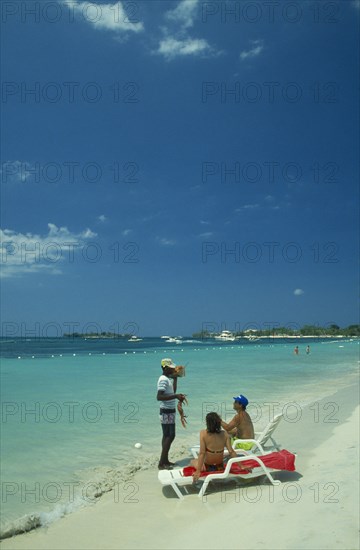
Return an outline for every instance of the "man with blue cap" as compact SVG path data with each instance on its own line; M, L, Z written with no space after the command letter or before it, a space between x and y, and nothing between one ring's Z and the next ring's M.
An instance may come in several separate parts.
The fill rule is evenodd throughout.
M252 421L249 415L246 411L246 408L248 404L248 399L243 395L241 394L232 398L234 399L233 408L237 413L229 423L222 421L221 422L222 427L235 439L254 439L254 429ZM236 445L236 448L241 448L245 450L251 449L254 443L244 443Z

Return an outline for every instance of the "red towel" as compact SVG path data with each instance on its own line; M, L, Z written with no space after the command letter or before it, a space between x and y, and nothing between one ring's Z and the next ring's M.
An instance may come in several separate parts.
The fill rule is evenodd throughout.
M232 464L230 471L233 474L245 474L250 473L250 469L241 469L239 463L234 463L236 464ZM196 470L193 466L183 467L183 477L192 476ZM207 475L214 474L219 474L224 472L224 470L220 470L216 471L205 471L201 472L200 477L206 477Z
M258 456L262 463L269 468L280 470L295 471L295 455L284 449L280 451L267 454L263 456ZM250 472L252 468L260 467L257 461L250 458L239 463L232 464L230 471L233 474L245 474ZM190 476L196 471L194 467L191 466L183 468L183 474L185 477ZM215 472L202 472L200 477L203 477L215 473L221 473L225 470L221 471Z

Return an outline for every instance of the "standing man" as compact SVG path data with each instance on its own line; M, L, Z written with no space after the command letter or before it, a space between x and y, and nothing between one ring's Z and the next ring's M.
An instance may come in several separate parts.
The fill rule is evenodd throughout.
M161 402L160 407L160 421L162 428L163 435L162 440L162 451L159 462L158 467L160 470L165 469L171 469L175 464L169 461L168 454L172 443L175 438L175 428L176 400L184 401L185 395L176 393L177 387L177 377L174 377L175 369L176 366L170 358L164 358L161 362L162 371L163 371L162 375L159 377L157 385L157 400Z
M221 426L229 433L233 436L233 439L254 439L254 429L252 421L249 415L246 411L246 408L248 404L248 399L241 394L233 398L234 400L233 408L237 413L229 423L221 421ZM236 446L236 448L241 448L245 450L251 449L254 443L241 443Z

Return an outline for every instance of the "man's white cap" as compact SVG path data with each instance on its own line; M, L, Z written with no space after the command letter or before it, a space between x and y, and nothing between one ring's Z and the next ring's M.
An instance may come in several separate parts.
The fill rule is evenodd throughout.
M171 358L165 358L161 360L161 367L163 368L167 367L171 368L175 368L176 366L173 362Z

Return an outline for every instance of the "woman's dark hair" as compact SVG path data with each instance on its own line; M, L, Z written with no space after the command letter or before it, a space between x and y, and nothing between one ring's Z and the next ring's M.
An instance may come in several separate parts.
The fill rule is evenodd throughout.
M219 415L215 412L211 412L207 414L206 419L207 431L210 433L220 433L221 429L221 419Z

